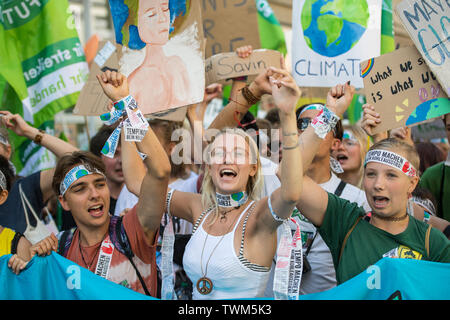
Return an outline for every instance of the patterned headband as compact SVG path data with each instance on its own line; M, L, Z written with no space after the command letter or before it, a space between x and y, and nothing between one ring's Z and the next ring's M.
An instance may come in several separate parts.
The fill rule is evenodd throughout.
M64 195L65 193L74 182L84 176L92 174L99 174L103 176L105 175L102 172L95 168L92 168L88 165L81 164L81 165L76 166L73 168L68 172L63 180L60 185L60 195Z
M408 160L401 156L393 152L385 150L375 149L377 150L370 150L367 154L365 160L364 166L370 162L376 162L388 165L401 171L409 177L413 177L417 175L417 171Z

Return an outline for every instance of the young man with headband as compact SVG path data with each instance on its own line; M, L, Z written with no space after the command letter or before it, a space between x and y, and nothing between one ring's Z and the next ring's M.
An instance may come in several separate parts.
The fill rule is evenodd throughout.
M139 151L148 155L144 161L148 171L144 177L138 203L123 218L110 215L110 193L106 182L104 165L99 158L88 152L76 152L61 158L56 167L53 182L53 188L63 208L71 212L77 225L76 231L59 234L58 252L70 260L109 280L127 287L135 291L157 297L156 241L164 206L170 172L169 160L152 129L147 127L136 144ZM99 76L99 81L108 97L113 101L134 100L128 94L127 79L112 79L110 71ZM42 247L46 247L43 240Z

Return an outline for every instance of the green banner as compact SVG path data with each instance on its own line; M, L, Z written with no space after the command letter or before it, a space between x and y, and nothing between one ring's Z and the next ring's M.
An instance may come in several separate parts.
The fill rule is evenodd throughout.
M0 97L2 104L2 108L22 115L24 119L35 127L46 130L49 134L53 134L54 126L53 120L55 113L75 105L80 91L87 79L89 71L78 35L73 23L73 18L67 0L0 0L0 58L0 84ZM21 175L25 175L54 166L54 158L38 146L24 138L11 134L11 141L15 149L13 161Z
M256 0L256 5L258 12L258 23L261 45L262 48L276 50L286 55L287 51L285 39L283 30L267 0Z

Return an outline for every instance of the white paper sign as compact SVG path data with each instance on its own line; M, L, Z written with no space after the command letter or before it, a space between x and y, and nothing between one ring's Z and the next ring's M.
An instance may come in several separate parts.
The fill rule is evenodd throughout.
M359 63L370 58L380 56L381 20L381 0L363 0L345 1L335 0L331 1L323 0L299 0L293 1L292 36L292 72L298 85L304 87L331 87L350 80L356 88L363 88L363 83L360 73Z

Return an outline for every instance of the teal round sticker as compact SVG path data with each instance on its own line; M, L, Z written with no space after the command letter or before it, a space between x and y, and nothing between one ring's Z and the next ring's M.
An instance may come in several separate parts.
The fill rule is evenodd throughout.
M107 154L108 154L110 150L109 145L109 144L110 143L106 142L101 151L101 153L106 155Z
M89 172L88 171L84 169L81 169L77 171L75 175L77 179L78 179L89 174Z
M231 195L231 198L236 201L238 201L242 199L244 195L244 193L242 192L237 192L239 193L235 193Z

